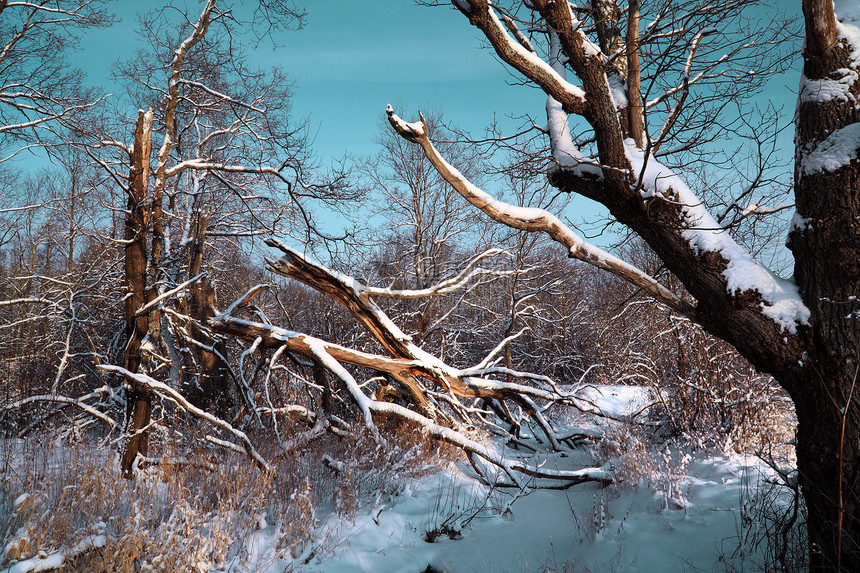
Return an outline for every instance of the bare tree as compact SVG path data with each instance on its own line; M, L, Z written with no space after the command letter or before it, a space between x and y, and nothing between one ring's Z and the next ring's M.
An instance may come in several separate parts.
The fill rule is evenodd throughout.
M258 236L277 232L307 239L317 233L310 201L334 203L345 210L349 199L342 172L316 179L312 168L304 124L290 120L290 82L280 70L256 70L239 53L234 33L243 22L228 8L208 0L195 20L168 7L141 16L142 35L151 46L117 68L117 75L128 85L128 97L140 108L131 145L106 130L91 129L85 142L92 158L110 174L126 195L125 262L126 371L165 380L196 407L226 418L233 407L230 370L222 342L205 325L215 313L218 248L249 242ZM147 458L146 435L150 426L152 387L129 377L129 429L132 433L123 457L123 471L129 476L138 453ZM265 3L252 18L271 17L281 26L301 15L284 2Z
M82 168L64 169L61 176L43 171L31 177L21 175L24 156L52 156L101 99L81 82L84 75L70 66L67 57L80 35L88 29L108 24L111 20L100 1L85 0L80 2L0 2L0 167L4 183L0 196L0 247L5 249L0 324L4 372L21 383L8 386L14 399L32 391L46 395L70 374L72 357L92 354L77 347L86 315L80 305L85 297L85 286L72 276L76 249L81 251L83 200L89 192ZM71 175L80 177L68 187L59 178Z
M110 20L101 3L84 0L79 2L5 2L0 5L0 62L4 71L0 84L0 164L16 156L26 149L42 148L46 145L55 145L64 140L62 133L64 128L75 125L79 116L98 103L100 99L83 88L81 73L69 66L65 56L81 33L88 28L106 25Z
M42 172L24 181L17 199L28 207L18 210L10 209L9 232L4 250L3 272L0 281L0 330L3 334L0 346L0 360L5 376L17 383L7 385L6 402L0 412L0 419L9 420L14 412L19 411L17 432L24 436L41 422L50 419L66 406L78 406L92 414L87 402L99 401L106 392L91 392L100 382L95 366L107 359L111 347L110 334L115 328L110 314L102 311L115 304L118 269L113 262L116 254L100 242L93 228L96 213L98 178L83 164L81 155L67 154L62 169ZM112 428L114 422L107 416L98 416ZM41 410L46 402L58 407ZM83 394L85 398L69 398Z
M781 68L780 41L786 31L766 21L756 29L746 17L749 1L628 3L596 2L584 8L553 0L533 0L509 7L483 0L454 0L453 5L486 37L499 58L547 94L548 132L555 164L548 171L549 182L561 191L581 194L606 205L613 217L643 238L694 299L680 296L643 271L588 245L545 209L519 209L493 198L468 181L433 147L423 123L406 123L389 110L389 117L397 133L421 146L436 168L467 200L495 220L519 229L546 232L572 256L606 269L635 284L663 304L730 343L760 371L771 373L794 399L799 422L797 441L798 473L807 506L812 570L860 571L860 451L860 419L854 393L860 361L859 291L860 281L860 227L855 223L858 200L857 113L856 108L860 14L846 3L812 0L803 3L806 26L804 66L796 124L795 198L797 211L788 238L795 258L794 281L781 279L757 261L711 216L687 184L670 167L672 153L690 159L690 150L707 160L707 149L700 146L728 126L729 110L755 91L768 72ZM578 147L570 132L574 118L587 128L593 151ZM566 79L568 69L572 70L581 86ZM533 35L527 39L516 22ZM737 34L728 27L741 22Z

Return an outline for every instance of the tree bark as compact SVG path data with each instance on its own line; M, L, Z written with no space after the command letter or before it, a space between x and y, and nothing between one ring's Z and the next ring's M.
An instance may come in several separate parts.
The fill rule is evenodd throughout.
M638 38L640 17L639 6L639 0L630 0L628 10L628 25L626 37L627 85L627 96L628 102L627 111L629 135L636 143L640 149L644 149L644 129L643 106L640 88L641 77Z
M799 479L807 509L807 528L809 537L810 571L860 572L860 495L860 468L858 464L860 432L856 396L849 402L845 399L834 401L828 392L850 392L855 380L850 377L810 380L813 391L795 401L798 419L797 452Z
M228 367L223 358L226 351L223 341L211 335L207 327L209 319L215 316L215 291L208 276L203 276L190 287L188 299L188 313L193 320L189 328L189 333L196 343L191 345L190 352L194 358L191 364L186 364L182 374L182 388L192 404L206 411L211 412L222 418L227 418L233 406L228 384ZM194 226L188 274L189 280L201 273L209 216L198 214Z
M803 0L802 5L806 30L806 54L817 56L823 55L836 41L836 32L835 15L833 9L833 0Z
M802 84L796 124L795 190L797 213L803 223L793 227L788 241L795 258L795 276L805 302L812 312L812 330L799 383L790 388L797 410L799 424L797 452L800 482L807 507L811 571L860 571L860 415L855 388L860 357L860 224L860 161L855 155L834 168L819 169L805 162L836 131L860 122L860 113L850 101L860 96L860 85L855 81L849 88L851 98L805 97ZM807 40L804 59L804 81L837 80L852 68L850 45L835 38L833 4L829 2L803 2L807 23Z
M127 211L125 234L125 285L127 291L125 305L126 333L127 343L125 353L124 366L129 372L138 373L142 361L141 346L149 326L149 315L145 313L138 315L137 311L145 305L146 299L147 237L147 221L146 202L148 190L149 164L151 145L152 111L145 113L141 110L138 116L130 159ZM124 475L129 478L135 460L138 454L146 456L148 447L148 434L145 428L150 423L151 407L151 394L148 389L130 382L127 400L127 430L132 434L126 443L121 462L121 468Z

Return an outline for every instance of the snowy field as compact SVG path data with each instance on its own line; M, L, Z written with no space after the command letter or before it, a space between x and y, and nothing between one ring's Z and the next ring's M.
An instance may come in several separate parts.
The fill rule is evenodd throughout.
M658 466L645 469L639 483L605 487L593 482L563 490L540 490L525 492L493 489L475 480L467 463L408 484L396 499L360 512L352 523L332 514L320 520L317 538L325 540L291 561L272 559L277 526L269 525L253 534L247 545L257 559L251 568L272 573L283 571L334 573L369 571L378 573L427 572L552 572L663 571L755 571L769 559L764 546L752 547L766 526L754 500L766 491L776 491L760 503L786 506L790 499L786 489L769 485L775 473L755 456L692 456L682 451L657 451ZM601 386L584 393L602 414L621 418L639 413L652 397L648 389L626 386ZM592 462L586 451L545 456L544 464L561 469L578 469Z
M763 533L767 526L763 514L789 506L788 489L767 484L776 474L756 457L694 454L665 441L648 452L639 441L624 441L630 426L609 420L637 415L654 399L650 390L635 387L603 386L589 389L584 395L600 415L587 417L586 429L606 434L605 445L551 454L529 454L529 459L548 468L577 469L602 462L609 464L621 483L604 486L596 482L577 485L565 490L494 488L478 481L468 462L458 462L416 478L401 478L384 493L360 499L352 518L345 518L329 501L299 514L312 516L314 531L310 540L285 551L279 542L289 528L311 526L269 517L266 510L251 518L252 525L231 544L228 554L211 560L203 550L197 564L197 571L339 573L365 571L377 573L490 572L717 571L756 571L771 558ZM5 533L0 573L23 573L52 570L71 556L119 542L111 537L110 516L93 516L83 521L72 545L10 560L11 551L37 532L25 527ZM138 476L140 483L151 481L150 500L171 495L155 474ZM163 523L189 523L179 515L189 508L166 498L159 500L172 514ZM206 518L207 527L218 530L240 522L223 515ZM34 496L25 492L17 494L9 509L21 512ZM54 451L53 471L62 472L68 448ZM171 535L190 535L188 528L177 525ZM585 419L581 414L569 421L581 425ZM293 494L291 505L304 502Z

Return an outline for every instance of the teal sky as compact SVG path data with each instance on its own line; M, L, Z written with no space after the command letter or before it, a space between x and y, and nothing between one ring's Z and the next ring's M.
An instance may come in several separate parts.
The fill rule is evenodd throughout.
M297 31L289 30L277 34L278 48L274 50L265 42L257 51L260 65L279 64L294 80L294 117L309 119L316 155L324 162L347 154L362 155L369 154L387 103L412 111L418 109L442 112L449 121L478 137L495 118L512 129L520 122L504 120L508 115L530 115L541 122L546 98L536 89L513 84L518 80L483 46L478 33L453 6L425 7L408 0L317 0L302 3L309 15L305 28ZM152 0L119 0L113 4L121 22L108 29L92 31L82 41L80 50L72 62L84 69L93 84L109 85L111 64L134 53L135 12L163 5ZM793 111L799 77L799 60L795 70L772 81L762 98L785 108L787 114ZM800 11L798 2L779 0L779 8ZM189 0L192 15L199 7ZM786 143L790 147L791 134L786 134Z
M317 0L299 3L309 12L305 28L278 33L276 50L264 42L257 51L260 65L280 65L294 81L294 117L308 118L315 152L322 162L348 154L365 155L374 151L373 139L387 104L414 109L441 111L450 122L479 136L496 115L501 120L507 114L542 116L545 96L533 88L509 85L515 80L487 49L482 49L477 31L452 7L422 7L408 0ZM135 12L162 4L146 0L134 3L123 0L114 4L121 22L108 29L92 31L84 38L73 63L85 70L92 84L109 86L110 67L117 59L130 57L134 51Z
M321 156L372 151L372 142L387 104L414 109L441 111L454 124L478 134L497 114L500 118L509 113L537 113L542 111L545 97L535 89L508 85L513 79L481 44L474 30L454 7L427 8L402 0L393 2L318 0L308 5L309 19L307 28L284 36L286 47L277 51L276 58L296 79L295 108L298 115L309 115L316 132L316 147Z
M481 42L478 31L452 6L423 7L410 0L296 0L308 13L307 25L301 30L286 30L277 34L277 49L264 42L256 52L261 66L278 64L294 81L293 117L308 119L314 152L323 165L347 155L366 156L377 151L374 142L387 103L391 103L410 121L417 109L443 113L447 121L479 138L495 117L509 133L522 123L506 117L530 115L538 122L545 121L545 96L535 88L515 85L518 80ZM110 68L117 59L130 57L135 49L136 12L164 5L153 0L119 0L113 4L122 21L109 29L92 31L83 41L73 63L83 68L93 84L110 86ZM758 103L771 102L782 109L789 120L795 106L800 64L799 55L792 71L771 81ZM603 211L586 199L574 200L575 220ZM783 158L791 160L793 130L788 130L782 135ZM799 2L778 0L777 7L800 14ZM203 3L188 0L189 14L195 14Z

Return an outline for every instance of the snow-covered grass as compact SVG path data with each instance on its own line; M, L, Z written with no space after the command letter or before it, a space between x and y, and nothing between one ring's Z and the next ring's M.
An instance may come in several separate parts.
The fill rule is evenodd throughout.
M481 482L453 450L440 448L403 424L386 429L387 447L366 438L321 437L290 455L272 456L275 472L263 475L241 456L230 454L219 459L199 451L174 452L173 459L198 460L215 469L161 463L141 472L134 481L121 478L112 444L7 439L0 442L3 486L0 496L0 573L46 570L62 562L71 571L329 572L614 571L773 571L782 550L803 547L799 528L782 528L795 509L791 489L770 484L777 474L754 456L694 449L684 435L662 436L654 429L661 416L648 413L658 396L650 387L595 385L586 392L598 415L559 413L553 418L558 425L591 429L603 437L590 446L553 453L513 450L502 443L487 442L511 457L521 456L549 468L562 470L597 464L612 464L617 481L607 487L593 482L564 490L499 489Z
M378 504L397 494L407 481L437 467L429 462L447 459L447 450L417 434L395 428L388 434L398 439L384 449L366 435L339 439L327 435L288 456L265 452L274 461L272 473L261 473L240 454L219 454L219 458L202 451L177 452L169 458L183 463L158 463L138 472L133 481L121 478L115 446L92 439L72 445L62 440L0 440L3 485L0 496L0 572L13 573L48 570L65 562L65 570L117 572L130 571L267 571L271 563L287 561L312 551L326 539L317 529L317 512L349 521L369 503Z

